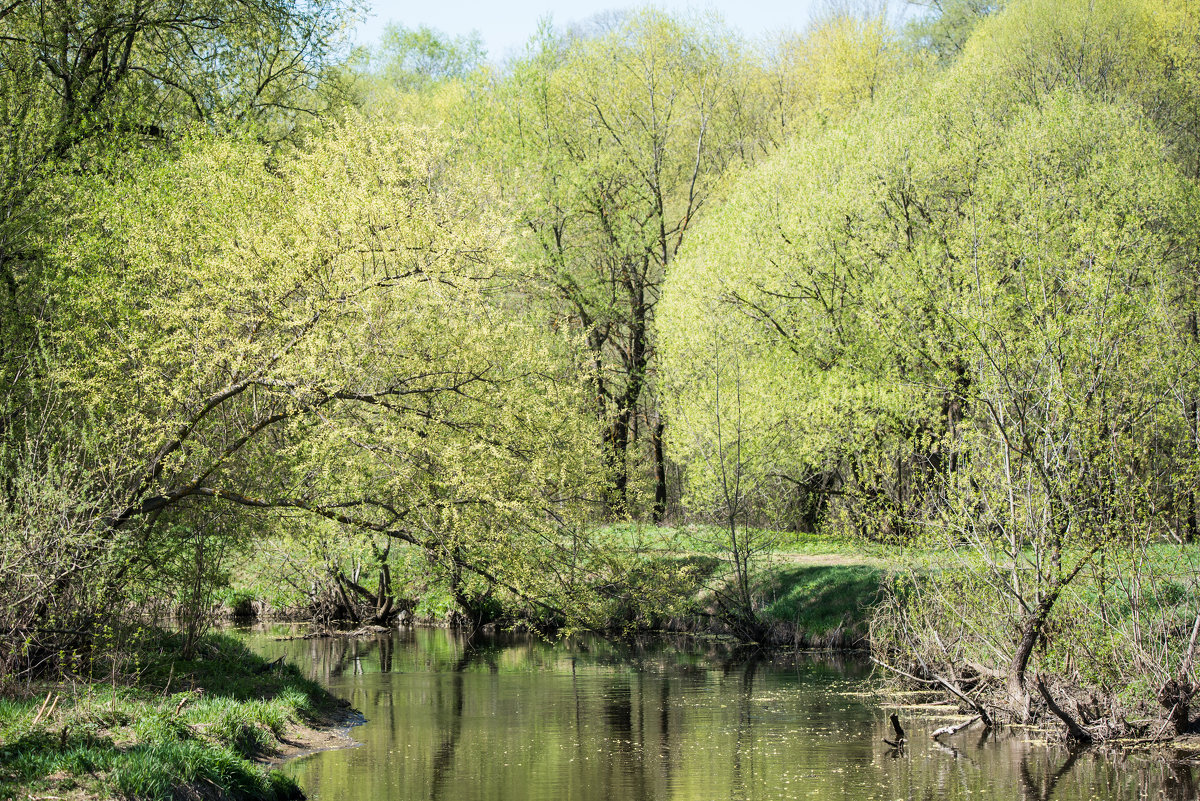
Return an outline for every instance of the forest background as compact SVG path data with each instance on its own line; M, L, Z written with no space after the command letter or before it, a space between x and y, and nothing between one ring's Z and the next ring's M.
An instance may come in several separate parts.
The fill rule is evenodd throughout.
M1200 174L1200 14L1184 0L934 1L917 21L894 30L882 10L835 8L802 33L746 42L717 19L644 9L536 32L522 57L489 64L477 40L394 26L376 52L348 52L338 39L355 9L340 2L10 0L0 19L0 686L112 671L135 631L128 612L158 603L179 614L189 659L216 603L267 578L295 609L320 620L391 625L423 609L469 627L520 623L545 631L625 632L699 619L746 641L770 640L774 553L817 541L870 554L887 568L871 585L869 642L876 659L913 681L941 687L988 718L1024 721L1056 713L1054 698L1072 697L1079 730L1096 737L1150 730L1158 720L1187 733L1195 678L1200 395L1196 205Z

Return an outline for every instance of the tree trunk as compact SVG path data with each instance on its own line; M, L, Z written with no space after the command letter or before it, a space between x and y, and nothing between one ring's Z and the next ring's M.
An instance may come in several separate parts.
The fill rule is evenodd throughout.
M666 512L667 498L667 492L663 436L665 431L665 425L660 415L653 434L655 486L655 497L653 509L653 521L656 525L662 522Z
M1188 544L1196 542L1200 527L1200 512L1197 508L1195 489L1189 488L1187 494L1186 505L1186 532L1183 540ZM1185 413L1189 426L1192 430L1192 448L1196 449L1197 429L1200 425L1200 410L1195 398L1190 398L1185 403ZM1194 315L1191 322L1194 326Z
M1197 688L1191 683L1185 680L1171 679L1165 683L1158 695L1158 699L1161 705L1168 710L1168 717L1177 736L1190 732L1190 705Z
M629 427L628 423L629 409L621 408L616 419L611 426L608 438L611 478L610 496L608 502L611 513L618 518L628 515L628 469L627 456Z
M379 577L379 589L376 600L376 611L372 622L384 626L390 620L395 608L394 597L391 590L390 577L390 570L385 560L381 565Z
M356 625L361 621L346 591L341 575L340 574L335 577L335 583L342 603L352 623Z
M1018 720L1022 722L1028 719L1030 698L1026 685L1026 672L1030 658L1040 638L1044 626L1061 591L1062 584L1053 587L1026 619L1022 627L1021 638L1008 669L1006 679L1008 699Z

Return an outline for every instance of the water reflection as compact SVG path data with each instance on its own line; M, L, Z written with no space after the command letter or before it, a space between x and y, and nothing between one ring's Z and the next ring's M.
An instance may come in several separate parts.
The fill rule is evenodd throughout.
M450 711L440 723L440 727L443 733L441 743L435 754L432 769L432 779L430 797L433 801L441 797L441 792L446 782L448 770L452 767L462 728L463 706L463 677L461 668L450 675L452 701L449 705ZM439 697L443 688L439 686Z
M1196 782L1193 773L1193 765L1181 762L1174 762L1167 766L1168 772L1163 781L1164 797L1173 801L1181 801L1200 798Z
M1069 772L1082 752L1080 748L1073 748L1068 751L1068 757L1056 768L1050 771L1050 759L1037 760L1044 763L1039 772L1039 778L1035 779L1031 770L1031 755L1027 754L1022 757L1018 774L1022 790L1022 797L1034 801L1049 801L1053 797L1054 791L1060 779Z
M976 726L935 744L927 734L941 723L902 713L911 742L898 753L881 743L890 734L886 711L860 692L867 667L841 658L771 659L760 653L731 651L719 644L645 642L623 647L588 639L552 645L524 638L479 636L468 641L444 631L418 630L371 638L278 641L264 633L250 635L251 645L270 658L286 655L364 712L369 722L353 732L363 747L305 757L287 766L313 799L500 801L555 799L602 801L822 799L1025 799L1029 801L1144 798L1196 799L1197 782L1191 765L1029 745L1016 736L990 733Z

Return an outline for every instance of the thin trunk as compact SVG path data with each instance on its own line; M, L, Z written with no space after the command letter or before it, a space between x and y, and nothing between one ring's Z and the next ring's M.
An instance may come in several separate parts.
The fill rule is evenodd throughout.
M612 475L612 488L609 503L610 511L617 517L623 517L628 514L628 468L627 457L629 428L628 421L630 409L622 408L612 426L609 441Z
M381 566L379 576L378 591L376 601L376 610L373 623L383 624L389 619L394 608L394 600L391 592L390 581L390 571L385 561Z
M1195 491L1189 488L1187 500L1187 527L1186 542L1191 543L1195 542L1200 534L1200 511L1197 507ZM1194 449L1200 446L1200 405L1195 397L1190 397L1187 402L1185 410L1192 433L1192 444ZM1200 325L1198 325L1197 314L1193 311L1188 315L1187 326L1190 337L1194 346L1200 343Z
M645 384L648 358L648 310L645 277L649 264L643 259L642 272L638 274L633 265L627 265L627 275L623 283L629 299L631 317L628 350L628 355L623 359L626 385L617 402L616 418L613 424L611 443L614 473L613 488L613 497L610 502L610 509L618 516L628 515L628 468L627 453L630 442L631 423Z
M1063 709L1057 704L1041 676L1037 676L1036 685L1051 712L1062 721L1067 728L1070 738L1082 743L1089 744L1094 741L1094 736Z
M1092 547L1068 574L1055 579L1039 603L1026 618L1022 626L1021 637L1006 675L1007 692L1015 713L1022 722L1029 717L1029 694L1026 688L1026 671L1032 654L1042 635L1047 621L1060 594L1091 561L1099 548L1098 544ZM1051 559L1057 571L1061 558L1061 546L1054 548ZM1062 538L1061 534L1055 534L1054 539L1060 543Z
M660 416L654 429L653 440L655 483L655 497L653 509L653 520L656 525L661 523L666 513L667 493L664 447L663 439L665 430L665 424Z

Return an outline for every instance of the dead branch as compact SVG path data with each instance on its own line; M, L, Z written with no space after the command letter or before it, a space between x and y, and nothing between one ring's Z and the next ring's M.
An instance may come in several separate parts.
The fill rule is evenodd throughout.
M912 680L928 684L937 684L941 686L953 695L961 700L975 711L986 727L991 728L993 724L992 720L986 709L978 702L970 698L949 682L940 676L933 674L933 679L922 679L883 662L872 656L871 661L879 666Z
M936 739L941 736L947 736L955 734L962 730L967 728L977 721L981 720L981 716L977 715L963 723L955 725L949 725L938 729L931 733L931 738Z
M1191 635L1187 652L1179 672L1180 682L1185 681L1191 669L1194 657L1198 634L1200 634L1200 612L1196 617Z
M1064 723L1068 730L1069 737L1085 744L1089 744L1095 741L1093 734L1083 727L1054 701L1046 685L1042 676L1038 675L1036 679L1036 686L1052 713Z
M49 691L31 724L31 728L37 726L42 720L44 715L47 719L51 713L52 714L59 698L55 695L53 705L50 705L52 693ZM46 709L50 704L49 713Z

